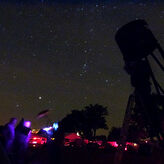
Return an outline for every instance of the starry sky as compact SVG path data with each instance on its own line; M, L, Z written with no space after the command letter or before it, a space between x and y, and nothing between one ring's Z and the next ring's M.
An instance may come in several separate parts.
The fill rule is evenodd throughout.
M123 69L124 63L120 50L119 50L114 38L117 29L128 22L139 18L146 19L151 29L163 48L164 46L164 3L161 1L131 1L125 0L124 2L111 0L97 1L80 1L76 0L46 1L23 1L13 0L12 3L8 0L1 0L0 3L0 124L4 124L11 117L24 118L32 121L32 127L42 127L45 123L44 119L36 120L36 115L41 111L47 109L51 109L49 116L51 120L58 121L74 109L82 109L84 106L97 103L108 107L109 114L107 121L110 129L113 126L121 126L129 94L134 90L130 85L129 77ZM153 70L161 84L164 86L161 73L157 66L152 62ZM98 134L106 134L109 132L101 130Z

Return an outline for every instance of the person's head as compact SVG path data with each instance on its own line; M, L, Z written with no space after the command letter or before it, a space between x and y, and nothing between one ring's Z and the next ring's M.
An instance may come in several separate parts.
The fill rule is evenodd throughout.
M9 122L11 124L15 125L17 123L17 119L15 118L11 118Z

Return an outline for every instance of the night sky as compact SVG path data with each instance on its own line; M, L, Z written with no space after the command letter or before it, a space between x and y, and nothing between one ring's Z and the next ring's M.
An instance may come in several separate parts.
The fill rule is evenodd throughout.
M0 124L4 124L11 117L24 118L32 121L32 126L37 128L43 126L45 122L45 119L37 120L36 115L41 111L47 109L51 109L49 116L51 120L58 121L74 109L82 109L84 106L97 103L108 107L109 115L107 119L109 127L116 126L121 126L129 94L134 90L130 85L129 77L123 69L124 63L121 53L115 41L114 36L118 28L132 20L139 18L146 19L151 29L163 48L164 46L164 3L161 1L123 1L125 2L115 1L75 1L44 1L22 1L11 1L0 1ZM164 87L164 81L161 73L157 66L153 64L153 70ZM109 132L102 131L98 132L106 134Z

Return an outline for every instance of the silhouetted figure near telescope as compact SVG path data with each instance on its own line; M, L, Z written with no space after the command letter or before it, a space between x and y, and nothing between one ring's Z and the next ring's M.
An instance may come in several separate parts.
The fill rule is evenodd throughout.
M160 53L161 56L164 60L164 53L161 47L157 41L153 34L148 27L148 25L145 20L135 20L125 25L118 30L115 37L117 43L122 53L125 64L125 69L130 76L131 80L131 84L134 88L134 94L130 95L128 103L124 121L122 131L122 142L125 142L128 131L128 120L130 116L130 108L132 108L132 103L138 104L143 111L143 117L148 125L147 128L150 136L152 137L157 136L160 142L160 138L159 133L164 138L163 132L160 126L160 123L158 117L159 111L157 106L154 102L152 94L151 84L153 84L156 91L156 95L163 98L164 91L160 85L155 78L148 60L148 55L150 55L164 72L164 68L158 59L153 53L156 48ZM153 83L150 82L150 78L151 79Z

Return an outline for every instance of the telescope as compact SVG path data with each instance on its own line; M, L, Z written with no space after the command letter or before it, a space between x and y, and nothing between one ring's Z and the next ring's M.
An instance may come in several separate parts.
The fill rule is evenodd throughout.
M126 142L128 133L129 124L129 120L131 120L131 116L132 112L136 107L140 108L141 116L145 123L145 127L146 127L150 137L152 138L156 136L160 142L162 137L164 140L164 132L161 126L161 117L159 120L159 115L164 114L164 90L156 79L151 67L149 60L149 56L155 61L162 71L164 71L164 67L159 59L159 55L162 60L164 60L164 52L157 40L150 29L149 30L148 24L145 20L139 19L128 23L123 26L116 32L115 39L121 52L123 56L123 59L125 63L125 69L130 76L131 80L131 84L134 88L134 93L130 94L126 110L122 128L121 132L121 136L120 145L122 145ZM152 84L153 84L155 91L153 94L152 90ZM155 50L158 50L159 54L158 54L154 54ZM158 105L162 105L162 109L159 109ZM164 122L164 118L163 119Z

